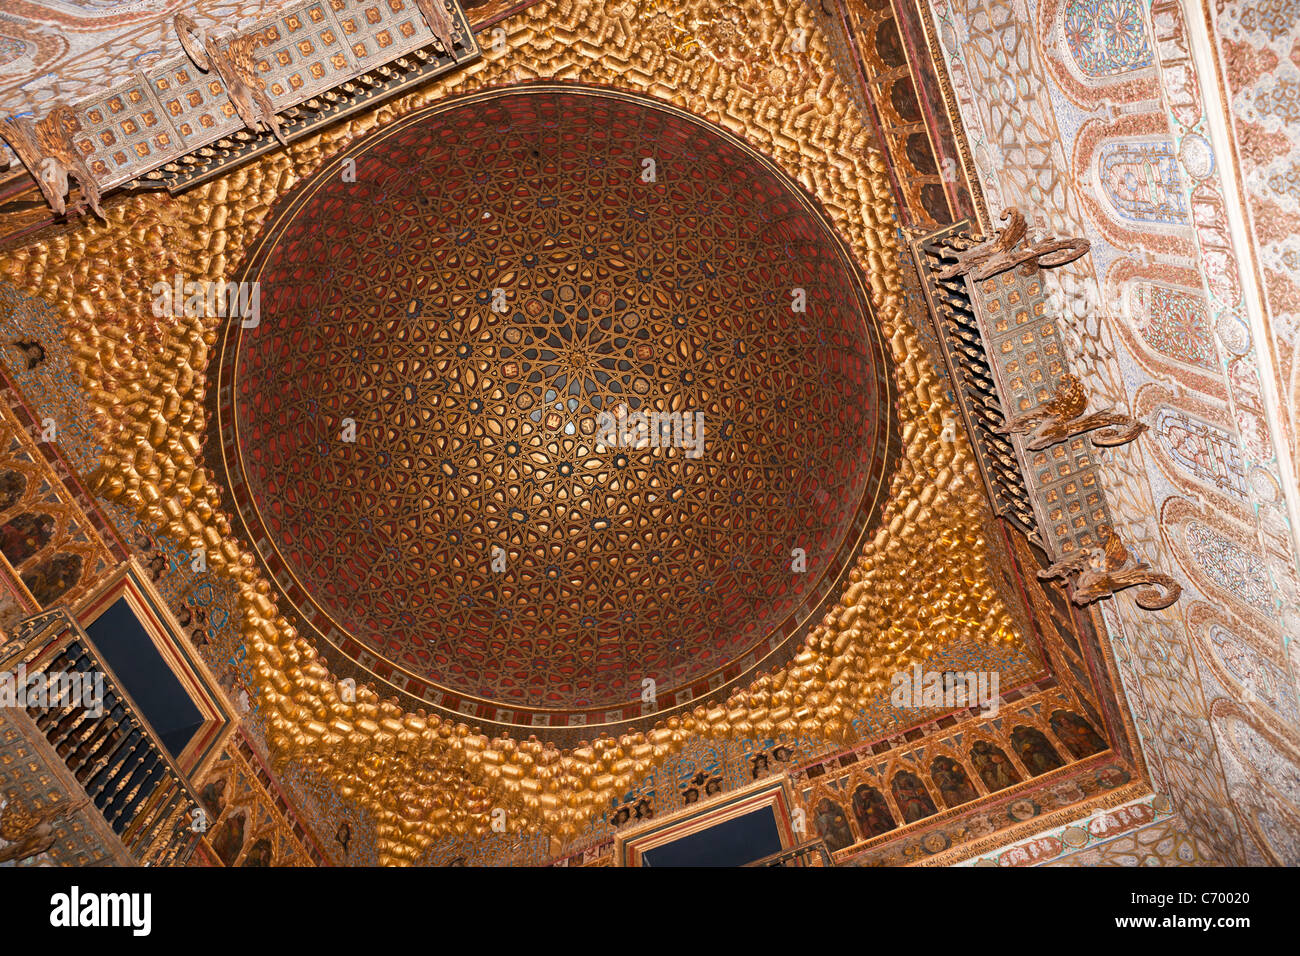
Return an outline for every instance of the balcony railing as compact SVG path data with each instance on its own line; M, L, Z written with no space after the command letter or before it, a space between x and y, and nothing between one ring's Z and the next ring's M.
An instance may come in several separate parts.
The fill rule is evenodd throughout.
M102 697L88 701L86 693L49 700L49 706L28 705L26 712L84 790L89 799L135 860L145 865L174 865L184 863L196 847L200 832L192 824L200 804L184 775L178 770L166 748L99 655L78 622L66 609L56 608L20 623L15 640L5 645L0 666L12 672L22 666L29 681L33 674L102 676Z
M938 274L956 251L974 246L974 240L965 230L969 224L960 223L913 243L913 252L930 306L944 360L954 385L958 408L967 424L982 477L997 513L1011 520L1028 538L1040 540L1034 510L1012 442L998 430L1005 424L1005 415L964 275L941 279Z

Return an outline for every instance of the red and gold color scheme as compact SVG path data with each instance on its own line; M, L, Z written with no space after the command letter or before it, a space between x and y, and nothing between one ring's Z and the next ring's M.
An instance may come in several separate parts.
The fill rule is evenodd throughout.
M241 277L260 286L262 322L230 322L224 338L217 419L232 498L264 565L299 612L299 625L418 701L545 735L576 722L573 739L712 700L791 655L880 512L889 440L897 431L884 346L848 254L807 195L737 138L655 101L580 87L526 87L447 101L414 113L341 154L275 207ZM685 416L639 447L622 414ZM356 164L357 184L343 187L340 173ZM602 416L629 435L601 435Z

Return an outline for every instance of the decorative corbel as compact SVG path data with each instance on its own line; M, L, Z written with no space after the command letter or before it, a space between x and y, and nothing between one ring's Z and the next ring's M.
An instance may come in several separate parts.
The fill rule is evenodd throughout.
M72 141L71 135L80 128L75 113L69 106L58 105L44 118L36 122L29 117L5 119L0 125L0 133L32 175L48 203L57 215L78 214L88 207L102 219L106 218L99 201L101 194L98 184ZM69 175L75 177L83 199L70 209L65 205L70 189Z
M453 25L441 0L415 0L416 4L431 30L442 46L447 55L454 58L453 41L452 37Z
M90 798L84 797L77 801L69 801L50 807L32 810L19 805L15 798L10 798L0 809L0 836L7 844L0 852L0 863L24 860L50 850L56 841L58 822L66 816L83 810L90 805Z
M256 34L231 37L223 48L220 42L186 15L178 13L172 22L184 49L196 68L205 73L215 70L236 110L250 131L257 132L263 127L272 132L280 143L287 146L287 141L262 79L256 75L253 52L261 42Z
M1113 447L1132 441L1148 428L1146 424L1120 412L1105 410L1083 416L1088 398L1080 380L1072 374L1065 373L1053 397L1032 411L1010 419L995 431L1001 434L1026 434L1030 436L1024 444L1027 450L1042 450L1079 434L1094 431L1089 440L1096 446Z
M1134 595L1138 606L1148 610L1160 610L1173 604L1181 594L1181 586L1169 575L1151 570L1145 562L1137 561L1113 530L1102 524L1097 529L1103 546L1079 550L1037 573L1040 579L1064 578L1070 581L1074 604L1083 606L1113 595L1117 591L1140 585L1146 585Z
M1070 263L1090 251L1090 241L1081 238L1063 239L1051 239L1025 244L1029 223L1014 206L1002 211L1000 218L1008 221L1008 226L999 230L998 235L963 251L944 250L944 258L955 258L956 262L940 269L935 274L941 280L966 275L974 282L984 281L1019 265L1027 276L1036 268L1053 268Z

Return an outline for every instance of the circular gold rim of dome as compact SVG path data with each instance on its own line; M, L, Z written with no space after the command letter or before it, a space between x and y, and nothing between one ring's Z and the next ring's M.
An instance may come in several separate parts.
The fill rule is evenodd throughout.
M833 553L786 617L710 670L670 684L659 681L653 710L610 700L586 707L542 706L486 698L405 666L360 636L324 603L270 528L262 497L251 488L238 402L244 388L259 388L241 381L241 354L282 317L264 312L261 324L247 332L239 320L229 320L218 344L207 447L221 449L207 461L216 470L225 513L235 516L242 539L252 544L262 576L275 583L278 601L299 632L311 635L337 677L346 676L399 696L409 708L426 707L454 720L471 720L486 730L533 734L566 746L603 734L648 729L669 716L725 699L732 691L789 660L819 617L832 606L863 543L874 531L897 454L892 363L871 308L859 268L841 237L817 202L779 167L739 137L683 109L646 96L580 83L538 83L475 91L437 101L348 144L278 200L235 274L236 282L260 282L281 241L326 188L338 183L346 163L359 162L378 146L441 115L507 98L558 94L610 100L685 122L758 166L797 207L836 258L857 302L855 309L876 367L868 367L868 405L879 410L866 460L872 472L862 478L862 498L846 520L843 536L832 542ZM420 293L427 301L454 300L453 290L437 286ZM497 543L514 554L512 542L503 537ZM702 685L708 688L694 696L691 689Z

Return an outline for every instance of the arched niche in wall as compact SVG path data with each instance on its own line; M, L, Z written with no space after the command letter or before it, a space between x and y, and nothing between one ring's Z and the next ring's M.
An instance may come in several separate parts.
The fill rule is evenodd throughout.
M1125 251L1141 250L1195 260L1196 248L1193 240L1191 210L1175 146L1163 113L1124 114L1112 120L1096 119L1085 123L1076 138L1072 163L1081 202L1096 227L1109 242Z
M1149 425L1147 447L1168 479L1188 494L1204 501L1209 507L1232 514L1245 522L1253 519L1246 474L1239 437L1231 429L1231 419L1226 409L1219 404L1200 400L1185 392L1177 393L1160 385L1146 385L1139 389L1134 401L1135 415Z
M1047 68L1065 95L1080 107L1094 107L1106 101L1125 103L1158 98L1159 90L1154 48L1144 19L1140 0L1044 0L1039 5L1037 26Z
M1161 508L1160 524L1182 569L1203 593L1225 600L1234 613L1248 621L1254 629L1267 634L1280 633L1274 587L1257 541L1243 535L1241 521L1226 514L1198 507L1186 499L1174 497L1167 500Z
M1285 669L1282 649L1276 642L1262 639L1250 630L1249 626L1221 608L1198 600L1187 609L1188 625L1200 648L1201 656L1220 685L1248 711L1264 713L1284 727L1300 728L1300 707L1295 686Z
M1118 303L1119 321L1113 323L1134 358L1155 379L1174 383L1220 401L1227 401L1227 396L1218 344L1199 273L1190 268L1162 262L1145 264L1135 258L1125 258L1113 264L1106 274L1107 301Z
M1300 866L1300 749L1275 729L1266 725L1236 702L1220 699L1211 704L1211 721L1222 757L1235 812L1262 852L1276 865Z

